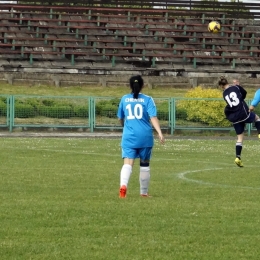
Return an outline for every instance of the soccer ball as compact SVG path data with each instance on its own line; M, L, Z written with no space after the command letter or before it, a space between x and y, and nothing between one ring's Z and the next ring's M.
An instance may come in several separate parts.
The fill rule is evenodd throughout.
M220 23L217 22L217 21L213 21L209 23L208 26L208 31L212 33L218 33L220 31L221 27Z

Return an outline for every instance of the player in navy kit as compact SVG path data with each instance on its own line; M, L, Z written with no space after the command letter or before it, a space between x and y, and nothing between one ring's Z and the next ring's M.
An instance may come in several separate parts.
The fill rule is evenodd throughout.
M244 131L246 123L251 123L255 122L255 125L259 135L260 133L260 121L259 116L249 110L249 108L245 100L247 94L246 90L239 85L230 85L226 79L222 77L219 81L219 86L223 87L223 97L227 104L224 111L226 117L233 125L237 135L236 150L236 157L235 162L239 167L243 167L241 159L242 146L244 137Z
M160 142L164 144L164 139L157 116L157 111L156 106L152 97L140 93L144 84L142 77L138 75L130 77L130 83L131 93L124 95L121 99L119 106L117 115L123 127L123 131L121 144L122 148L122 157L124 160L120 175L120 188L119 197L124 198L126 197L127 188L135 158L140 158L140 195L146 197L148 196L148 190L150 178L150 169L149 165L151 156L152 149L154 144L153 130L152 126L154 127L158 134Z

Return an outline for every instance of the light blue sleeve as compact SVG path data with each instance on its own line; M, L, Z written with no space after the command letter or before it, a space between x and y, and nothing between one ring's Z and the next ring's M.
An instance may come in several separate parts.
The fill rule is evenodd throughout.
M152 117L156 117L157 115L157 109L154 101L152 97L149 99L148 106L147 110L150 117L150 118Z
M260 101L260 89L258 89L255 93L254 98L251 103L252 106L256 107Z

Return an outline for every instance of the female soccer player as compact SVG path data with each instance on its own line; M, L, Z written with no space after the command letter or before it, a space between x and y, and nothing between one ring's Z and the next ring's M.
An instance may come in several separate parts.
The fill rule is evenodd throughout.
M152 124L158 134L159 139L162 144L164 143L164 139L157 116L157 111L156 106L152 97L140 93L144 85L142 77L138 75L130 77L130 83L131 93L123 96L120 102L117 115L123 127L123 132L121 144L122 148L122 157L124 160L120 175L120 187L119 198L125 198L126 196L128 184L135 158L140 158L140 195L144 197L148 197L148 190L150 178L150 169L149 165L153 146L154 144L153 131Z
M246 123L251 123L255 122L255 125L259 135L260 133L260 121L259 116L249 110L247 103L245 102L246 94L247 94L246 90L239 85L230 85L226 79L223 77L219 80L218 84L222 87L223 91L223 97L227 104L224 111L226 117L233 125L237 135L236 150L236 157L235 162L239 167L243 167L241 159L242 145L244 137L244 129Z
M258 104L259 104L260 100L260 89L258 89L255 93L255 94L250 106L249 105L249 110L252 111L253 111ZM260 138L260 134L258 137Z

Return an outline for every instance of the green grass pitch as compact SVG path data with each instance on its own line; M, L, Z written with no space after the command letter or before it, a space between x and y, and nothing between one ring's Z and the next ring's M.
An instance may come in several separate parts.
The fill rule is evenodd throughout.
M153 198L140 198L139 193L139 162L135 164L129 185L128 195L126 199L118 199L119 173L122 165L120 139L64 138L1 138L0 147L1 168L0 181L0 260L30 259L39 260L73 259L86 260L168 260L259 259L260 251L260 202L260 176L259 166L260 150L258 140L245 140L242 157L245 168L238 168L234 163L234 152L235 138L222 140L204 139L167 139L164 146L160 145L156 139L151 165L151 175L150 192Z

